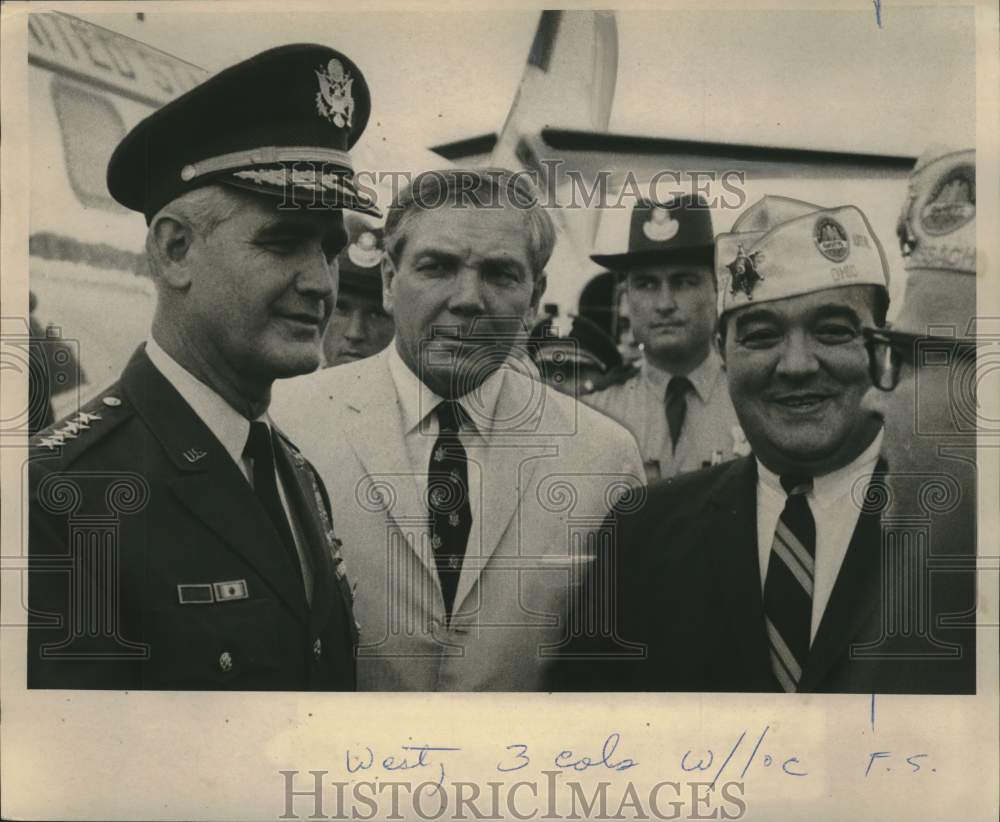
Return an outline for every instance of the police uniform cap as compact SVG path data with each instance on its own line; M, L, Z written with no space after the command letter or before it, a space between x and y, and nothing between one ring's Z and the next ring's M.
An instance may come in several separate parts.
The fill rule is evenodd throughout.
M595 323L585 317L574 316L568 333L560 335L558 326L552 317L547 317L536 324L529 337L533 345L536 360L540 363L567 364L572 362L595 368L604 373L619 367L623 361L613 339Z
M632 266L655 262L703 263L712 266L713 232L709 207L703 197L686 195L665 203L644 199L638 200L631 214L628 247L624 253L591 255L591 260L614 271L623 272Z
M380 300L382 292L381 266L384 250L384 235L382 227L371 220L356 214L349 214L344 217L348 236L348 243L338 256L338 261L340 276L339 281L341 289Z
M293 198L297 202L379 214L372 199L355 187L349 151L365 129L371 109L370 91L360 70L348 57L329 47L313 44L293 44L270 49L222 71L149 115L132 129L117 146L107 166L107 184L110 194L125 207L143 213L148 221L171 200L198 187L219 182L267 195Z

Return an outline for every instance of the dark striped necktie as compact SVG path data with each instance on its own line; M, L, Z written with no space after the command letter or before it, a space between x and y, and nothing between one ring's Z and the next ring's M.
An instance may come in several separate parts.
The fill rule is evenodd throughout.
M435 558L447 616L451 615L472 522L471 508L469 498L467 455L459 436L463 413L457 401L442 401L435 410L439 424L439 434L432 450L428 474L427 502L431 520L431 543Z
M787 495L784 508L777 523L772 543L764 589L764 607L772 670L784 692L796 692L809 651L815 562L816 526L805 495L812 489L812 478L783 476L780 481Z

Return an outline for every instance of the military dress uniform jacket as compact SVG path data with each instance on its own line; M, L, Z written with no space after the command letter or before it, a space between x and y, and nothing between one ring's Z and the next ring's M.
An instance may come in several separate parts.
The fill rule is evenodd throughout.
M115 384L76 415L33 438L30 467L28 686L42 688L303 690L354 690L356 681L354 653L356 634L348 587L327 511L320 508L325 492L309 464L280 433L275 437L277 466L314 570L313 602L308 606L301 577L253 490L229 454L140 348Z
M316 460L316 467L331 492L336 523L356 586L356 611L362 627L358 658L360 690L539 690L559 643L568 635L566 612L570 589L580 582L588 548L587 537L599 527L619 492L642 482L641 464L633 437L616 423L513 369L507 370L497 399L494 428L486 434L486 446L469 448L470 471L481 470L481 497L457 587L453 617L448 621L427 527L428 509L408 459L399 398L385 352L361 361L282 382L275 390L272 415Z
M757 463L748 457L650 486L647 502L640 510L614 517L616 594L609 608L614 612L619 641L577 638L556 667L550 684L557 690L764 692L781 691L771 671L759 567L756 520ZM809 653L799 685L799 692L864 693L975 693L974 632L966 628L933 627L934 639L961 647L960 658L908 659L899 656L900 641L884 641L879 655L874 644L890 632L882 626L891 617L892 605L882 593L881 514L876 506L863 508ZM960 614L975 605L974 573L931 574L932 615ZM870 502L884 498L874 484L885 482L886 463L880 460L869 488ZM905 631L914 634L916 622L905 622ZM641 645L645 652L624 658Z

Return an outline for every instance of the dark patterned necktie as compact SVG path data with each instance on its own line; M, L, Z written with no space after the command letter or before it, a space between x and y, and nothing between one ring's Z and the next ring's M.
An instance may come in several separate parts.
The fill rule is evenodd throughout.
M459 437L462 413L457 401L442 401L435 410L439 425L439 434L432 450L428 473L427 503L431 519L431 542L442 590L446 612L450 620L472 521L469 497L467 455Z
M686 415L687 394L694 387L687 377L677 376L670 379L667 386L665 400L666 416L673 449L675 452Z
M809 651L815 562L816 526L805 495L812 489L812 478L782 476L781 483L787 495L785 505L775 529L764 588L764 606L772 669L782 689L787 692L796 692Z
M278 492L272 437L269 427L264 422L251 422L249 435L243 454L252 460L253 489L274 527L297 574L301 577L302 572L293 534Z

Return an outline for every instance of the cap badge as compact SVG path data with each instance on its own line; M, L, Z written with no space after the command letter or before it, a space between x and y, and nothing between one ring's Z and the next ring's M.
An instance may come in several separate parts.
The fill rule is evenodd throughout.
M351 91L354 80L344 69L340 61L333 57L326 66L315 72L319 83L319 91L316 96L317 109L322 116L339 127L351 127L354 102Z
M843 262L849 255L850 247L847 232L837 221L829 217L823 217L817 221L814 230L814 237L818 250L829 260L836 263Z
M377 246L377 241L374 234L366 231L361 234L356 241L348 247L348 257L354 264L361 268L370 268L376 265L381 261L382 253Z
M731 295L736 296L739 291L743 291L748 299L752 300L752 292L757 283L764 278L757 267L763 261L764 257L760 251L749 255L745 253L743 244L739 242L736 257L727 267L731 273Z
M654 205L651 209L649 218L643 225L643 232L650 241L663 242L670 240L678 233L680 226L677 220L673 219L666 208Z
M929 235L940 235L950 233L971 220L975 217L975 170L972 165L964 164L956 167L941 177L920 213L921 226Z

